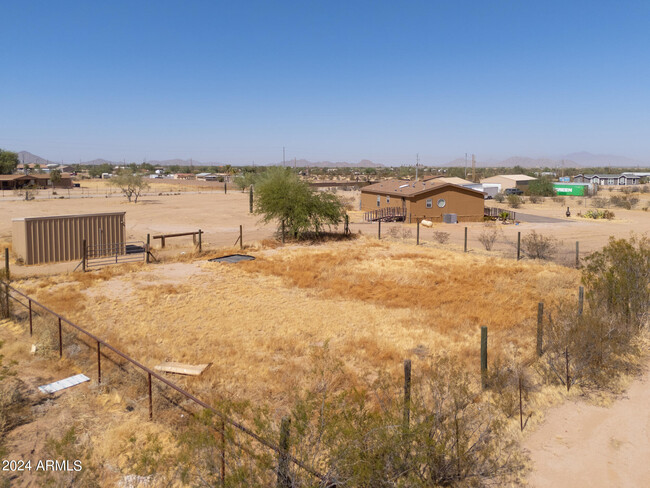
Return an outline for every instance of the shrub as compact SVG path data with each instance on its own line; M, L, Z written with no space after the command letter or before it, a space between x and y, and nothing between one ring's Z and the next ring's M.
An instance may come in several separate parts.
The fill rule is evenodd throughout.
M596 197L592 199L592 201L595 207L600 208L604 208L608 206L608 200L605 198L600 197Z
M641 327L647 318L650 307L650 240L646 237L633 237L628 240L611 238L608 244L600 251L593 253L587 257L582 280L588 291L588 298L592 306L601 305L610 313L630 324Z
M554 196L553 198L552 196L552 201L559 204L559 205L564 206L566 203L566 197L562 196Z
M532 196L551 196L555 195L552 181L545 177L540 178L540 179L530 182L528 189L529 194Z
M435 241L441 244L446 244L449 240L450 235L448 232L440 231L434 231L433 233L433 237Z
M487 251L491 250L499 235L499 230L497 226L493 224L486 224L478 239L484 246Z
M503 193L498 193L494 196L494 200L497 202L501 203L505 201L505 197Z
M522 198L520 196L512 194L507 196L507 200L508 204L511 208L519 208L523 202Z
M530 234L525 235L521 240L521 248L525 255L533 259L542 259L546 260L551 258L555 253L557 249L557 241L555 238L542 235L533 230Z
M529 202L534 204L538 203L543 202L543 197L537 195L531 194L528 198L528 200Z

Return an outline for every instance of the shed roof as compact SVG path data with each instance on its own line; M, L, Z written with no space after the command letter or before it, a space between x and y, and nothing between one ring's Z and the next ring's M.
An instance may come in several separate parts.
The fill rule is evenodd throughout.
M537 178L522 174L503 174L499 175L495 175L495 177L500 177L510 179L516 181L525 181L536 180ZM491 178L487 178L485 179L489 179Z
M388 180L380 182L360 188L362 193L374 193L387 194L401 196L415 196L436 189L441 189L444 187L450 187L469 192L473 192L482 196L483 192L443 181L439 178L423 181Z

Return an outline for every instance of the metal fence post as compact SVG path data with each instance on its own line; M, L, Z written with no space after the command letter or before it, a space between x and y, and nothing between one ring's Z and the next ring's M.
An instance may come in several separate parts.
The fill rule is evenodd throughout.
M488 331L487 326L481 326L481 354L480 358L481 368L481 375L482 387L483 389L487 388L487 371L488 367L487 362L487 345Z
M198 234L198 244L199 252L202 252L202 233L201 229L199 229Z
M33 328L32 309L32 300L30 299L28 300L29 316L29 324L30 338L33 334Z
M576 249L575 253L576 253L575 257L575 261L576 267L577 269L580 265L579 254L579 241L576 241Z
M378 220L378 239L381 239L381 220Z
M82 242L82 271L86 273L87 263L87 241L85 238Z
M416 245L419 245L420 235L420 221L419 218L417 222L416 241Z
M220 450L221 448L220 471L220 477L221 485L225 487L225 455L226 457L225 448L225 420L221 419L220 431L221 435L221 443Z
M579 295L578 314L581 315L582 315L583 311L584 299L584 287L580 286L579 289Z
M538 302L537 329L537 354L539 358L543 353L543 312L544 306L543 302Z
M150 262L150 234L147 234L146 251L145 249L146 254L145 259L147 264L151 263Z
M253 186L252 184L249 188L249 213L253 213L253 203L254 199L253 194Z
M241 251L243 248L243 227L240 223L239 229L239 233L240 249Z
M152 378L151 373L148 373L148 384L149 404L149 420L152 420L153 416L153 411L152 390Z
M61 319L62 318L58 317L58 322L59 342L59 348L60 358L62 358L62 326Z
M410 414L411 392L411 360L406 359L408 360L404 360L404 395L403 418L403 427L404 433L408 432L410 421Z
M227 183L228 182L224 181L224 194L227 194Z
M464 252L467 252L468 248L467 244L468 236L468 229L466 226L464 229Z
M281 422L280 443L279 448L280 446L281 451L278 455L277 488L291 488L292 484L289 472L289 460L287 455L289 447L290 424L291 422L289 417L284 417Z
M285 222L286 221L282 220L281 225L281 241L283 245L285 242Z
M519 230L517 237L517 261L520 260L521 242L521 233Z
M101 384L101 358L100 347L100 343L101 342L97 341L97 357L98 377L98 384Z
M5 248L4 252L5 262L5 272L7 281L10 281L10 272L9 253L9 249Z

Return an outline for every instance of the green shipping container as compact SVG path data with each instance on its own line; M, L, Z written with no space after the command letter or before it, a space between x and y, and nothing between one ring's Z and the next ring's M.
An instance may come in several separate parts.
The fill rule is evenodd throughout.
M557 195L564 196L584 196L587 191L588 185L577 184L565 183L553 183L553 187Z

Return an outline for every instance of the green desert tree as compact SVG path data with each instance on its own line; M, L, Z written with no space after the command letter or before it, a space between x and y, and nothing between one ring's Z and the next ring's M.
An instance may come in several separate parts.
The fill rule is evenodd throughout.
M0 174L12 174L17 166L19 161L18 156L15 152L7 151L0 149Z
M142 176L130 171L127 170L123 171L115 177L111 179L111 184L120 189L127 198L130 203L133 200L136 204L142 192L149 188L149 184Z
M304 233L311 232L320 233L326 226L337 225L342 222L345 212L344 207L340 200L333 194L314 191L293 172L290 168L272 167L262 174L255 183L255 213L262 215L263 223L276 222L281 229L283 221L287 232L295 238L300 238Z
M62 174L60 170L56 169L55 169L50 172L50 177L53 186L57 186L61 182L62 178Z

